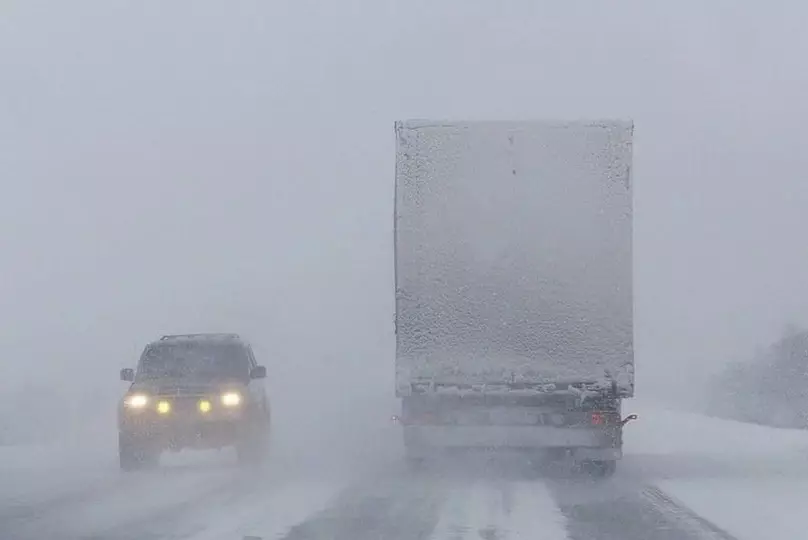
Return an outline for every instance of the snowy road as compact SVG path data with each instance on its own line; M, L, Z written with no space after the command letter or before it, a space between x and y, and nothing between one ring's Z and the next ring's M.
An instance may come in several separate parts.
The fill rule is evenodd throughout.
M9 505L0 512L0 538L29 539L188 539L193 540L240 539L249 534L266 539L424 539L447 540L465 539L500 540L508 539L577 540L674 540L731 538L720 534L629 474L620 474L605 483L555 474L541 475L519 466L453 470L439 476L429 472L413 475L396 468L374 472L358 483L340 481L337 475L302 477L271 469L259 475L240 470L225 459L211 463L174 465L131 475L110 475L70 491L15 506Z
M196 540L237 539L250 535L273 540L369 539L480 540L530 539L549 540L753 540L797 538L802 532L800 504L808 493L808 433L762 428L669 411L639 410L642 420L627 433L627 455L614 478L600 482L560 470L539 471L522 462L446 463L417 474L408 473L397 459L370 459L370 453L350 462L319 466L294 448L278 455L261 473L240 469L226 452L200 456L168 456L161 468L130 474L119 473L112 448L54 459L28 451L16 456L0 448L0 539Z

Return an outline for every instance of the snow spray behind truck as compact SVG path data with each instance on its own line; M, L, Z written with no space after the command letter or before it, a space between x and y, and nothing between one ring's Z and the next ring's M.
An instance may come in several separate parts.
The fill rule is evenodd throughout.
M443 122L445 121L396 121L395 244L396 320L396 394L401 400L400 416L407 458L411 463L453 449L509 449L569 456L602 474L611 475L622 452L621 400L634 395L632 253L632 121L503 121Z

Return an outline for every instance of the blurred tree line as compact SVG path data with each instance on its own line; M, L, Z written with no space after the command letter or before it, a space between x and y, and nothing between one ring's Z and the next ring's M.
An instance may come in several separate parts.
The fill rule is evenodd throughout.
M788 325L780 339L768 347L757 350L750 360L731 364L719 374L710 386L709 405L710 413L725 418L779 427L808 429L808 330L801 329L794 325Z

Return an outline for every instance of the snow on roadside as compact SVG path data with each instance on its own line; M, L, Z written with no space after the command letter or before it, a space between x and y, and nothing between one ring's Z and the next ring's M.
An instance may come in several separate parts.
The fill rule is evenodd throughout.
M27 511L16 517L5 519L3 525L13 529L15 537L58 537L65 534L88 535L119 529L156 519L160 512L175 511L179 505L193 504L204 497L214 495L221 491L230 490L235 483L231 472L226 470L201 471L195 470L176 470L172 471L158 471L129 474L115 482L106 483L75 495L66 496L52 503L29 505Z
M808 483L807 479L769 478L754 478L687 480L663 482L658 486L675 500L734 536L739 540L786 540L806 538L805 502L808 497Z
M115 463L117 459L117 438L113 431L112 436L91 441L87 439L80 441L62 441L58 443L14 445L0 445L0 471L4 472L10 470L32 470L41 471L62 468L66 465L82 466L92 464L97 467L100 462Z
M0 446L0 476L4 479L0 484L0 504L5 508L52 500L77 491L96 489L101 485L115 482L118 476L117 449L114 445L101 440L99 444L26 445L22 446Z
M761 540L801 538L806 536L804 508L808 493L808 432L773 428L664 409L647 403L628 401L625 408L626 413L638 412L640 419L626 427L624 470L654 484L672 499L740 540Z
M627 425L625 429L625 449L628 454L643 454L716 455L722 457L747 457L754 456L765 457L775 454L808 452L808 431L780 429L705 416L693 413L674 411L656 406L648 402L634 399L624 402L624 414L635 412L640 416L638 420Z
M808 478L808 431L779 429L704 416L697 414L667 410L642 401L630 400L624 405L624 413L636 412L639 416L638 420L627 425L624 434L624 460L620 467L628 473L655 479L670 479L764 475L801 475Z

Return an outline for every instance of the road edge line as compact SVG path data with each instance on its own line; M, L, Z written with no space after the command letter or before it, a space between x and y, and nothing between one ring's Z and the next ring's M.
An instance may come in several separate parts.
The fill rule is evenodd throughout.
M693 533L706 540L739 540L739 539L714 523L700 515L683 503L656 486L645 486L642 491L643 496L650 501L652 505L665 515L690 529Z

